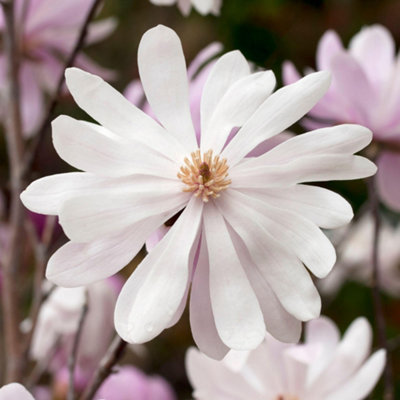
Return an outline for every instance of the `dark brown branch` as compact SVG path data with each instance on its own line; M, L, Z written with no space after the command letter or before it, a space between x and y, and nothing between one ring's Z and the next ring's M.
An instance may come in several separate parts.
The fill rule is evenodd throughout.
M87 36L89 25L97 13L102 2L102 0L94 0L83 24L76 43L70 55L65 63L54 94L45 117L37 133L34 138L30 147L26 153L25 162L22 175L26 177L31 169L38 152L48 130L55 110L58 104L61 94L65 79L64 72L66 69L74 65L76 58L83 47Z
M379 241L380 237L381 221L379 209L379 201L377 195L375 181L375 177L371 177L368 182L368 190L371 213L374 221L374 230L372 248L372 279L371 286L375 320L377 331L379 346L387 351L387 360L384 375L384 400L394 400L394 394L393 375L390 355L388 351L388 344L386 336L386 325L380 289L380 272L379 249Z
M5 132L9 162L11 195L9 225L11 233L9 246L6 252L3 264L2 304L3 308L5 347L7 364L5 382L18 381L22 374L23 362L20 356L21 348L20 344L19 317L20 312L18 286L18 271L21 259L24 229L23 225L24 211L19 195L23 187L22 174L22 166L23 144L20 108L19 83L19 59L14 12L14 0L2 0L0 3L2 7L5 21L4 42L5 46L7 78L6 105L6 127Z
M75 368L77 361L80 340L82 333L86 316L88 311L88 296L86 292L85 297L85 302L83 306L78 325L76 333L74 339L70 355L68 362L69 378L69 388L68 393L67 400L75 400Z
M113 371L113 368L121 358L124 352L127 345L127 342L126 342L118 336L116 336L106 354L100 363L99 367L95 373L93 378L91 382L86 389L82 396L80 400L92 400L98 390L102 384Z

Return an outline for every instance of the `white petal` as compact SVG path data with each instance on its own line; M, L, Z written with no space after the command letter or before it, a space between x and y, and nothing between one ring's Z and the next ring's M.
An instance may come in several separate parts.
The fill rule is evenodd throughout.
M117 91L99 77L76 68L68 68L65 73L67 86L77 104L94 119L110 131L127 139L132 138L142 143L149 145L156 150L160 152L173 160L186 154L184 149L179 142L175 139L150 117L132 104Z
M250 68L248 63L244 56L238 51L232 51L220 57L211 70L204 87L201 102L201 124L202 132L208 128L212 116L218 104L230 86L238 80L250 74Z
M338 155L326 155L306 156L284 164L274 165L262 165L255 167L247 166L247 163L240 164L230 170L229 174L232 181L231 188L266 188L291 186L297 183L318 182L337 180L351 180L363 178L374 175L377 170L376 165L364 157L349 155Z
M301 157L318 155L331 154L342 155L355 153L366 147L372 141L372 132L368 129L359 125L346 124L337 126L320 129L300 135L295 136L278 145L260 157L250 160L245 164L254 166L264 164L279 164L289 162Z
M249 350L257 347L265 337L265 327L261 310L254 292L249 283L229 235L224 219L211 202L204 209L204 224L205 238L209 255L210 283L210 290L211 304L218 333L222 340L228 347L238 350Z
M62 204L67 200L77 195L81 195L87 193L92 193L100 188L107 180L88 173L76 172L78 173L65 173L48 176L37 180L31 183L20 195L22 201L25 206L32 211L37 213L51 215L58 215Z
M221 151L232 129L241 126L246 122L262 103L272 92L276 84L276 80L272 70L255 73L240 79L233 84L226 92L217 106L205 130L204 128L201 135L201 148L203 152L213 149L217 154Z
M349 203L339 195L327 189L313 186L299 184L289 188L281 189L245 190L244 193L248 193L257 198L264 201L273 206L297 213L312 221L318 226L329 229L336 228L346 224L353 218L353 212Z
M190 322L193 339L200 350L209 357L220 360L225 356L229 349L221 340L218 334L211 306L209 276L209 262L206 242L201 244L198 262L195 271L192 284L190 303Z
M167 327L177 310L185 293L189 276L189 262L191 253L197 242L200 227L203 204L199 199L192 198L185 210L161 242L145 258L125 284L119 296L116 306L114 319L117 332L125 340L131 343L143 343L152 339Z
M189 91L186 65L180 39L172 29L160 25L147 31L142 37L138 51L138 63L141 80L147 99L156 116L161 123L185 148L187 152L195 151L197 145L189 105Z
M298 259L294 256L290 254L266 231L262 227L257 220L249 219L246 212L242 211L242 204L233 199L227 190L217 203L218 207L228 222L241 238L245 244L254 263L281 303L286 310L298 319L304 321L312 319L319 316L321 305L320 297L307 271Z
M326 92L330 83L330 74L325 71L311 74L292 84L282 88L270 96L257 110L228 145L222 154L228 159L229 165L233 166L237 163L256 146L267 139L285 130L302 117L319 101Z
M21 384L17 383L10 383L0 388L0 399L3 400L35 400L33 397Z
M358 318L351 324L330 360L328 365L314 382L313 387L324 388L324 391L328 392L343 384L346 380L351 379L352 375L360 368L370 351L372 339L372 331L368 321L364 318Z
M295 213L270 206L267 202L260 201L252 197L230 189L230 196L235 199L242 205L248 214L248 218L259 221L264 230L268 231L278 242L284 243L287 251L292 252L303 262L314 275L320 278L325 277L332 269L336 261L336 255L334 247L329 240L315 224L303 217Z
M162 218L156 217L137 224L111 238L96 240L90 243L79 243L69 242L56 251L50 259L47 266L46 275L47 279L58 285L65 287L70 287L86 285L113 275L126 266L141 249L147 237L154 228L160 224Z
M337 387L331 394L327 395L326 400L360 400L365 399L374 387L383 371L386 361L386 354L384 350L379 350L373 354L355 374L351 377L349 381Z
M145 174L153 174L170 178L175 178L178 166L161 154L138 142L124 139L114 135L101 126L73 119L67 116L60 116L52 122L53 134L53 144L60 157L76 168L103 176L119 176L130 175L134 173Z
M246 247L238 235L230 227L229 231L234 244L242 264L246 266L245 270L252 287L255 292L261 308L266 326L267 331L278 340L287 343L294 343L299 341L302 327L301 322L291 315L284 309L267 282L254 264ZM259 351L259 347L255 352Z
M166 220L174 213L178 212L187 202L190 194L182 192L180 182L176 181L157 179L153 177L144 177L145 181L141 182L130 176L132 183L127 183L125 188L123 184L113 189L105 187L99 193L79 195L66 201L62 206L59 214L60 222L67 236L72 240L78 242L89 242L102 237L111 236L140 221L153 216L163 214ZM144 178L139 176L137 179Z

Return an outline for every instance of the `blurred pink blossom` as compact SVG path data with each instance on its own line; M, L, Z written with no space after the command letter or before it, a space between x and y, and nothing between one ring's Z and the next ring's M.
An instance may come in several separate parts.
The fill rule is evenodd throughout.
M349 326L341 341L339 331L332 321L324 317L306 323L304 344L285 344L268 335L263 343L255 350L248 352L230 352L221 363L209 358L193 348L188 351L186 361L187 372L194 390L193 397L198 400L225 400L229 399L242 400L360 400L366 398L376 384L383 370L385 363L385 350L380 350L370 356L372 340L372 329L365 318L358 318Z
M114 280L118 280L118 276L85 287L69 288L55 288L41 308L33 340L31 352L31 357L39 362L46 359L52 351L55 352L50 368L55 372L63 369L67 362L71 349L84 303L88 298L88 311L85 321L80 341L77 372L78 380L83 386L90 377L93 370L104 354L111 340L113 333L113 314L118 292Z
M81 27L94 0L71 0L65 1L43 0L14 0L16 12L16 30L21 57L20 74L21 108L23 127L24 132L28 137L37 129L42 120L45 110L45 93L52 94L55 90L66 59L70 54L77 40ZM86 44L93 44L106 38L116 28L116 21L113 17L96 22L90 24ZM79 66L107 78L111 78L114 74L109 70L103 69L82 53L77 57L75 65ZM5 56L0 53L0 92L4 86L5 80ZM4 22L2 9L0 12L0 32L4 31Z
M108 400L176 400L176 396L172 388L166 380L158 376L148 376L138 369L132 366L121 366L116 373L110 375L97 392L95 399L103 398Z
M176 3L181 12L186 16L190 13L192 6L196 9L199 13L204 15L209 14L219 15L222 4L222 0L150 0L153 4L158 5L167 6L172 5Z
M330 296L335 294L346 280L355 280L370 286L372 278L372 246L374 227L374 222L371 215L367 215L349 227L343 232L337 232L333 237L333 243L336 236L339 241L343 234L345 238L338 248L338 262L327 278L319 282L319 286L323 294ZM400 226L394 226L385 219L382 218L378 252L379 256L380 276L380 288L395 297L400 297Z
M340 123L356 123L367 127L372 130L375 143L382 147L377 162L378 166L377 183L381 199L390 207L398 211L400 210L400 180L397 175L400 168L400 57L395 55L395 42L389 31L383 25L373 25L364 28L351 39L348 49L345 49L337 33L330 30L323 35L318 45L316 57L316 64L317 70L329 70L332 74L332 83L328 92L322 99L308 114L309 118L304 120L304 125L310 128L322 127ZM283 79L285 84L292 83L300 79L300 75L291 62L286 62L283 67ZM309 67L305 73L312 71Z

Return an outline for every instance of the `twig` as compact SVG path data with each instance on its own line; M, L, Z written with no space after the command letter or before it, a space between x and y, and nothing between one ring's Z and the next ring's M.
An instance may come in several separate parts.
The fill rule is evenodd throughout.
M23 145L19 95L19 58L14 17L14 0L2 0L0 3L2 7L5 23L4 37L7 68L6 117L6 138L10 172L11 193L10 218L9 223L11 232L10 243L6 253L3 268L2 300L4 319L5 350L7 362L5 378L7 382L18 381L22 374L23 361L20 357L20 347L19 314L17 276L22 252L20 247L23 243L23 226L24 212L19 196L23 187L22 174L22 165Z
M80 400L92 400L95 395L97 391L108 376L113 372L113 368L116 364L121 358L128 343L126 342L118 336L116 336L113 341L105 356L101 361L99 366L91 382L87 387L82 396Z
M29 320L31 321L31 328L25 339L23 354L28 357L33 335L35 330L40 309L43 302L48 295L43 293L43 282L48 256L48 252L51 242L51 240L55 225L57 221L56 217L52 216L47 216L46 221L41 240L38 236L36 229L32 222L28 218L27 223L27 231L31 242L35 257L35 269L33 287L33 298L29 316Z
M379 208L379 202L376 191L375 182L375 176L368 179L368 190L370 206L374 222L373 246L372 257L372 285L371 285L375 319L377 330L379 345L387 351L387 360L384 373L384 400L394 400L394 394L393 375L391 362L386 335L386 326L382 301L380 293L380 276L379 253L379 243L381 223Z
M79 344L85 320L88 310L89 305L88 304L88 296L86 291L85 298L85 302L82 308L82 310L78 324L77 330L74 339L73 343L72 348L68 362L69 378L69 388L68 393L67 400L75 400L75 368L77 360L78 354Z
M65 78L64 71L68 68L74 65L77 56L84 45L90 23L95 16L103 0L94 0L83 24L76 43L70 55L66 61L60 77L59 78L57 86L45 117L40 127L31 144L30 148L26 151L24 167L22 172L24 177L28 175L31 168L37 155L42 142L50 125L52 118L60 97Z

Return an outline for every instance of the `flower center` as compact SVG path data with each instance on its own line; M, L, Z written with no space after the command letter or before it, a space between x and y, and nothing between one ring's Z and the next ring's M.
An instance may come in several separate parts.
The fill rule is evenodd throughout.
M289 394L285 394L281 395L278 395L276 398L276 400L299 400L299 398L297 396Z
M210 196L213 198L217 198L220 196L220 192L226 189L231 184L231 180L227 178L228 176L228 167L226 159L220 159L219 155L213 156L213 151L209 150L202 155L199 149L196 151L191 153L191 159L187 158L184 159L185 165L181 166L180 171L177 175L186 186L183 190L185 192L194 192L195 197L201 197L204 202L208 202Z

